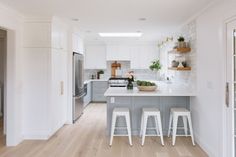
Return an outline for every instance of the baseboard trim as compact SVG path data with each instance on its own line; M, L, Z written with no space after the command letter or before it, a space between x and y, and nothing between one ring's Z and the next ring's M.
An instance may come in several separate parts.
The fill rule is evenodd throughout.
M50 136L49 135L48 131L32 131L29 133L24 133L23 136L24 140L48 140Z
M210 145L209 145L200 138L200 136L195 133L194 135L196 143L202 148L200 149L202 149L206 152L209 157L217 157L217 154L215 154L216 152L211 149Z

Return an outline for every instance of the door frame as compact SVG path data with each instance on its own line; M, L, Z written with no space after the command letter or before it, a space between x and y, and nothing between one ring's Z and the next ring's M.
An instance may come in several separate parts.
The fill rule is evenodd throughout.
M224 118L223 116L224 126L223 132L224 142L224 156L229 157L234 155L235 153L234 142L234 120L233 122L234 116L234 90L232 84L234 83L233 74L233 59L232 48L233 40L230 35L232 32L234 26L236 30L236 17L233 17L225 22L225 34L224 32L225 38L224 46L225 48L225 68L224 66L225 72L225 76L224 80L225 88L225 96L224 94L225 101L223 107L223 112ZM226 103L226 85L227 81L229 84L229 105L227 108Z

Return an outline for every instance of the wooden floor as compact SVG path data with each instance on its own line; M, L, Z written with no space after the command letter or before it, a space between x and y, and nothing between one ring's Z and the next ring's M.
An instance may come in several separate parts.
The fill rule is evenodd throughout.
M165 137L165 146L163 147L161 146L159 138L155 137L147 137L143 148L140 144L140 137L133 137L133 146L131 147L129 146L127 137L114 137L112 148L108 146L108 138L105 133L106 123L106 104L90 104L85 110L83 116L79 119L75 125L66 125L56 133L53 137L46 141L34 140L30 140L22 142L21 144L15 147L7 147L3 146L4 141L0 141L0 156L3 157L207 157L207 155L203 152L199 146L192 146L190 138L182 137L177 137L176 145L171 147L171 139ZM0 136L0 140L3 140L3 136Z

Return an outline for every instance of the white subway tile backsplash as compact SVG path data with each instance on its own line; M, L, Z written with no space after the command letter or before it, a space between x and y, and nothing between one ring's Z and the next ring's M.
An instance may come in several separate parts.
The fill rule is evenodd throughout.
M172 71L168 70L168 64L164 62L166 62L168 55L167 57L167 52L172 49L173 49L173 44L175 41L171 43L169 43L165 45L160 48L160 52L161 60L163 65L163 69L162 72L166 75L164 76L169 76L171 77L173 82L178 81L176 82L188 83L194 90L196 86L196 61L197 57L196 50L196 23L197 22L193 21L188 24L184 26L178 31L174 33L173 32L174 39L177 39L179 35L180 36L184 36L186 42L189 42L191 48L191 52L186 56L186 60L191 67L192 68L191 71Z

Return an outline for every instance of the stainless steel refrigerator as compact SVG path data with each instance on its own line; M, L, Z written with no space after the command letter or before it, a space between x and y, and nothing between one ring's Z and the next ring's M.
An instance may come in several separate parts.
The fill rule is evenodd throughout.
M83 75L84 69L83 65L84 63L84 59L83 55L75 52L73 54L73 122L74 122L82 115L83 111L84 101L84 97L86 94L85 90L84 89L84 84Z

